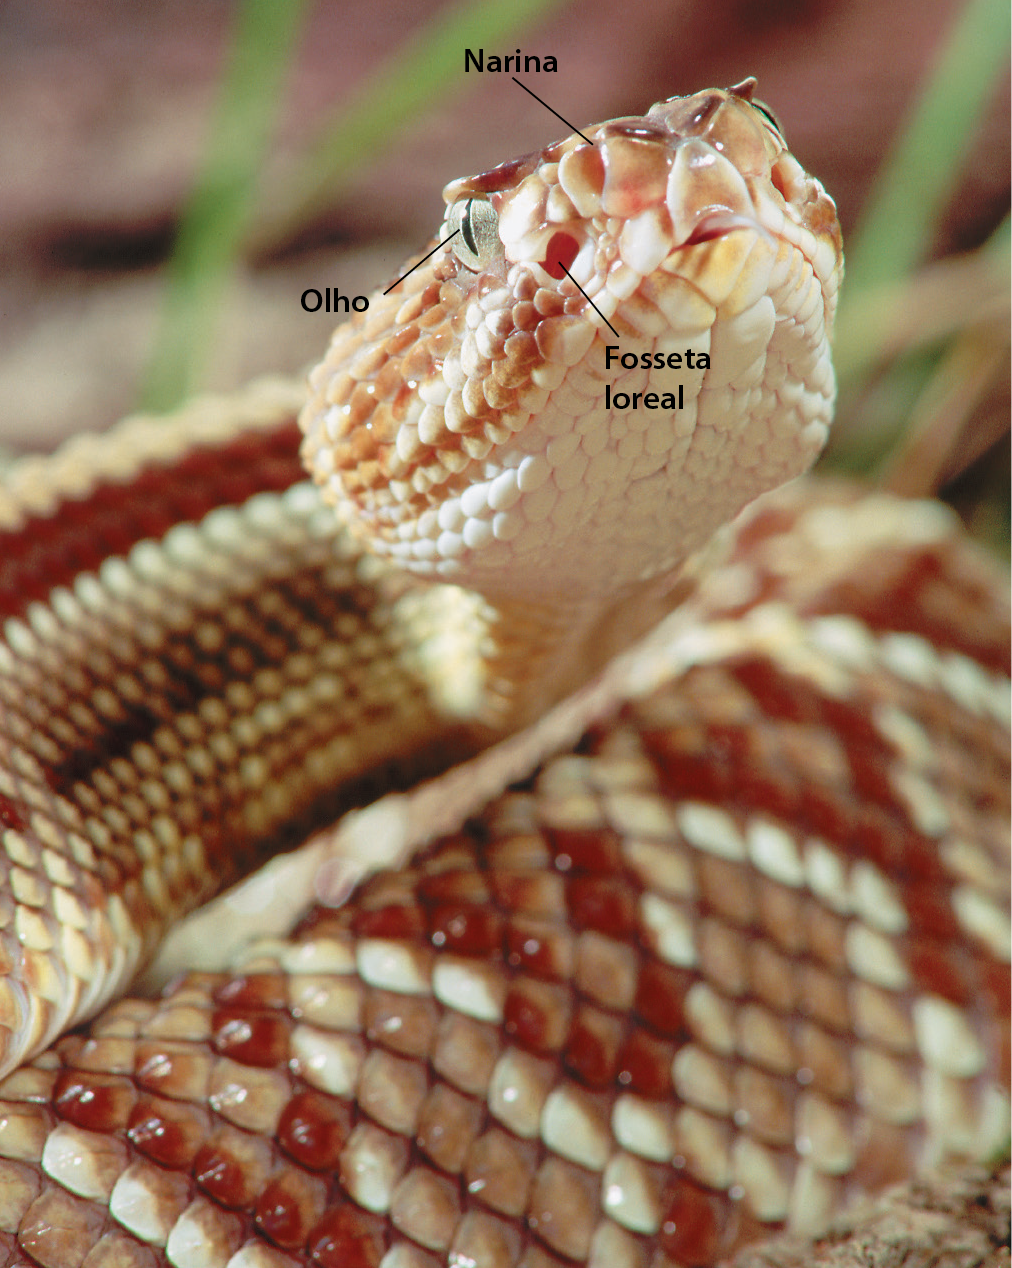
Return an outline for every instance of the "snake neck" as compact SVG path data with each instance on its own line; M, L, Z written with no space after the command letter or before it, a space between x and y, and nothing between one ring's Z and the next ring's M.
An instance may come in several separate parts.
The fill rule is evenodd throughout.
M622 588L603 603L599 596L539 602L504 600L487 608L480 720L498 732L508 733L529 725L552 706L582 687L622 651L652 629L678 602L684 587L655 582Z

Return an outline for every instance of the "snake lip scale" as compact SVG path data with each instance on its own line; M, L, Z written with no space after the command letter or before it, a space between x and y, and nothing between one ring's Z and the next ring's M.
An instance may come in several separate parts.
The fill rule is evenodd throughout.
M846 1201L946 1159L983 1157L1005 1138L1009 1107L1009 612L1004 586L942 508L800 479L828 432L835 390L829 349L843 254L833 201L793 157L751 81L663 102L446 187L440 250L339 329L308 386L270 379L16 463L0 493L0 1268L705 1268L784 1229L813 1236ZM317 828L325 831L273 865L294 923L265 936L264 874L194 919L198 959L148 997L127 988L187 913ZM678 411L607 408L604 387L639 396L683 388ZM244 909L253 926L236 950L212 954ZM608 366L613 327L636 366ZM342 903L315 903L327 875ZM700 353L673 372L668 355Z

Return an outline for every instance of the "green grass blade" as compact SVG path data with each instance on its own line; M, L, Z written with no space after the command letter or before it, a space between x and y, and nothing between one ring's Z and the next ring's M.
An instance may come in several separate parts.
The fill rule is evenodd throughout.
M866 289L881 286L905 276L923 257L937 223L953 193L953 180L965 161L967 149L980 122L997 78L1007 68L1010 24L1008 0L969 0L956 20L937 65L873 187L857 232L848 246L847 283L843 294L856 296Z
M214 327L242 237L250 222L259 176L295 44L301 32L306 0L244 0L239 9L234 39L201 175L183 215L170 264L160 326L142 394L142 407L157 411L170 409L198 387L213 340Z
M510 5L498 0L465 0L440 12L422 31L401 46L340 109L324 128L289 183L290 192L283 206L256 228L253 236L255 249L266 250L325 208L347 175L373 158L412 119L451 90L463 90L469 82L463 73L464 48L512 51L520 31L564 5L569 0L518 0Z
M885 362L910 353L936 350L975 321L998 321L1008 309L1011 246L1008 216L979 250L928 264L913 275L861 290L848 300L834 339L834 358L841 383L862 384Z
M514 39L521 29L569 0L523 0L508 6L497 0L466 0L439 13L428 26L400 48L326 126L289 184L290 193L279 213L255 225L257 184L282 88L307 5L305 0L242 0L234 44L201 177L183 216L169 271L160 329L141 398L144 409L167 410L199 388L224 296L242 246L252 238L254 249L263 250L282 239L326 205L343 179L370 159L425 107L446 93L448 85L465 86L461 74L464 47L496 49Z

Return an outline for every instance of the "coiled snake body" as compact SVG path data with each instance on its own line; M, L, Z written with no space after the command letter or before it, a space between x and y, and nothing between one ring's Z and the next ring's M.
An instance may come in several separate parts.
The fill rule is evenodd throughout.
M294 418L304 394L278 382L191 406L169 421L136 420L15 469L0 494L0 723L1 959L0 1262L63 1268L383 1268L703 1265L784 1226L814 1232L843 1200L953 1153L979 1157L1005 1134L1008 1017L1007 614L997 582L939 509L800 484L759 503L699 554L720 523L809 464L826 436L834 391L827 346L842 260L834 207L791 156L750 83L664 103L447 188L446 246L337 335L302 411L306 455L324 496L300 479ZM156 998L114 1002L172 923L276 849L360 803L527 725L675 607L662 628L599 680L617 700L571 749L556 752L421 855L364 881L341 907L312 909L293 934L248 945L227 971L191 970ZM486 755L433 790L452 800L496 760ZM648 409L644 397L680 387L681 409ZM377 817L364 814L357 835L368 857ZM605 385L639 403L606 409Z

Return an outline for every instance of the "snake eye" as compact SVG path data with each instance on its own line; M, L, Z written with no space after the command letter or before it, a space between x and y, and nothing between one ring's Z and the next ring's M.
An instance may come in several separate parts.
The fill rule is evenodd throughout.
M753 99L750 103L772 126L778 134L782 134L782 128L780 123L773 111L765 104L761 100Z
M465 267L474 272L483 272L503 257L503 248L498 231L498 214L488 201L476 197L454 203L448 214L448 224L451 231L458 230L450 245L452 252Z

